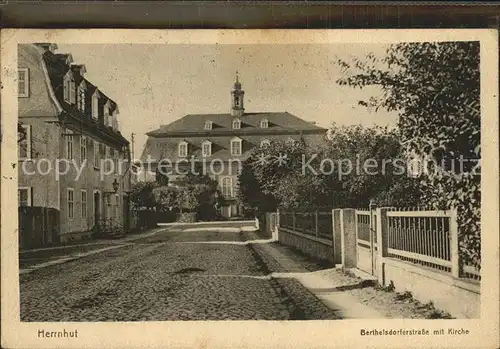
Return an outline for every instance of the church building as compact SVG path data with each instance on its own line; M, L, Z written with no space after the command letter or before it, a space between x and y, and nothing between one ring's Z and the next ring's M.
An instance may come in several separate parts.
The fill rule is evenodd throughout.
M192 168L192 160L201 160L208 175L217 181L228 205L222 208L222 213L227 217L237 216L241 214L240 208L237 199L239 165L255 151L274 142L303 140L308 145L318 144L323 141L327 130L287 112L245 112L245 94L237 73L235 82L230 92L231 102L229 113L199 114L188 114L173 122L147 133L148 138L140 160L154 174L159 167L168 175L170 184L174 184L176 179L183 174L178 170L184 167Z

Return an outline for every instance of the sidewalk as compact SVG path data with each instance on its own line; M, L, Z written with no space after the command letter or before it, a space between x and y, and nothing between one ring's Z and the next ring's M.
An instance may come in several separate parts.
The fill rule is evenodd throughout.
M358 279L344 275L340 271L333 268L311 272L305 268L299 263L289 256L278 249L273 244L266 243L252 245L257 252L268 265L271 264L271 269L283 270L271 273L271 278L291 278L295 279L325 304L329 308L334 312L335 316L341 319L353 319L386 318L384 314L368 306L355 297L345 292L344 290L362 287L363 280ZM268 257L271 257L277 265L270 261Z
M280 244L276 241L270 241L266 243L258 243L250 245L259 255L270 271L270 276L276 280L294 279L318 298L341 319L373 318L424 319L448 319L453 317L446 313L435 308L432 303L423 304L414 299L410 293L406 292L398 293L389 288L383 288L373 285L373 277L365 273L354 273L347 275L340 270L323 266L289 247ZM260 239L256 233L247 233L246 238L250 243L254 239Z
M133 241L153 236L160 232L169 229L162 226L162 228L154 228L147 231L135 234L118 239L102 239L84 243L69 245L64 245L26 250L19 251L19 274L26 274L42 268L63 263L106 251L131 245Z

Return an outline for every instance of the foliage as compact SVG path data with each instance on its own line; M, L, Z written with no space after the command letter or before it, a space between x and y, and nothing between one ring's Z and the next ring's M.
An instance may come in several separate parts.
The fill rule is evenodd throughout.
M161 170L157 169L155 174L156 182L161 186L168 186L169 182L169 178L168 177L164 172L165 171L159 171Z
M361 88L372 85L379 85L382 90L382 95L359 103L375 110L382 108L391 111L397 111L399 115L399 127L402 144L406 154L414 154L429 161L428 172L421 175L421 183L425 188L425 200L436 208L455 207L458 211L459 236L462 262L480 267L480 176L474 173L474 167L480 158L480 93L479 42L447 42L437 43L428 42L424 43L406 43L390 45L384 57L378 58L371 54L361 59L356 59L352 62L339 61L338 65L343 69L344 77L338 80L338 84ZM467 161L461 169L456 166L461 160Z
M153 182L136 182L132 187L130 197L131 201L135 206L139 208L143 207L149 209L156 207L156 202L155 197L152 191L157 187L157 183Z
M153 189L153 194L156 205L161 211L168 211L175 207L179 207L181 200L181 192L178 187L166 186L160 186Z
M333 172L326 183L333 191L333 203L335 207L367 207L372 200L377 206L418 206L421 202L421 189L418 180L408 176L407 161L399 142L399 134L397 130L390 130L386 127L375 126L371 127L364 127L360 125L339 126L334 123L330 129L327 144L321 156L325 159L332 159L334 164Z
M196 213L192 212L186 212L179 214L177 221L177 222L184 223L190 223L195 222L197 221L197 217Z

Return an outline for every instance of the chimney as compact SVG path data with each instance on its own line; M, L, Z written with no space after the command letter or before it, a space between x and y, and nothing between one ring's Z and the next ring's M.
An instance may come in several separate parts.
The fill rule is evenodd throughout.
M50 43L38 43L34 44L36 45L43 48L46 51L48 51L54 54L58 48L57 45L58 44Z
M86 72L86 68L84 64L71 64L71 68L73 72L75 72L79 74L83 77Z
M57 59L58 59L62 62L67 65L71 65L69 64L73 63L73 58L71 54L56 54Z

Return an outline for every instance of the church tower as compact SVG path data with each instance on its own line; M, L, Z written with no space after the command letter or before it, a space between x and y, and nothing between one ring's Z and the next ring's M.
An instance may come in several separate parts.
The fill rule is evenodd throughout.
M234 117L239 117L243 116L244 112L244 92L241 88L241 84L239 81L238 72L236 72L236 81L233 86L233 88L231 91L231 104L232 102L231 115Z

